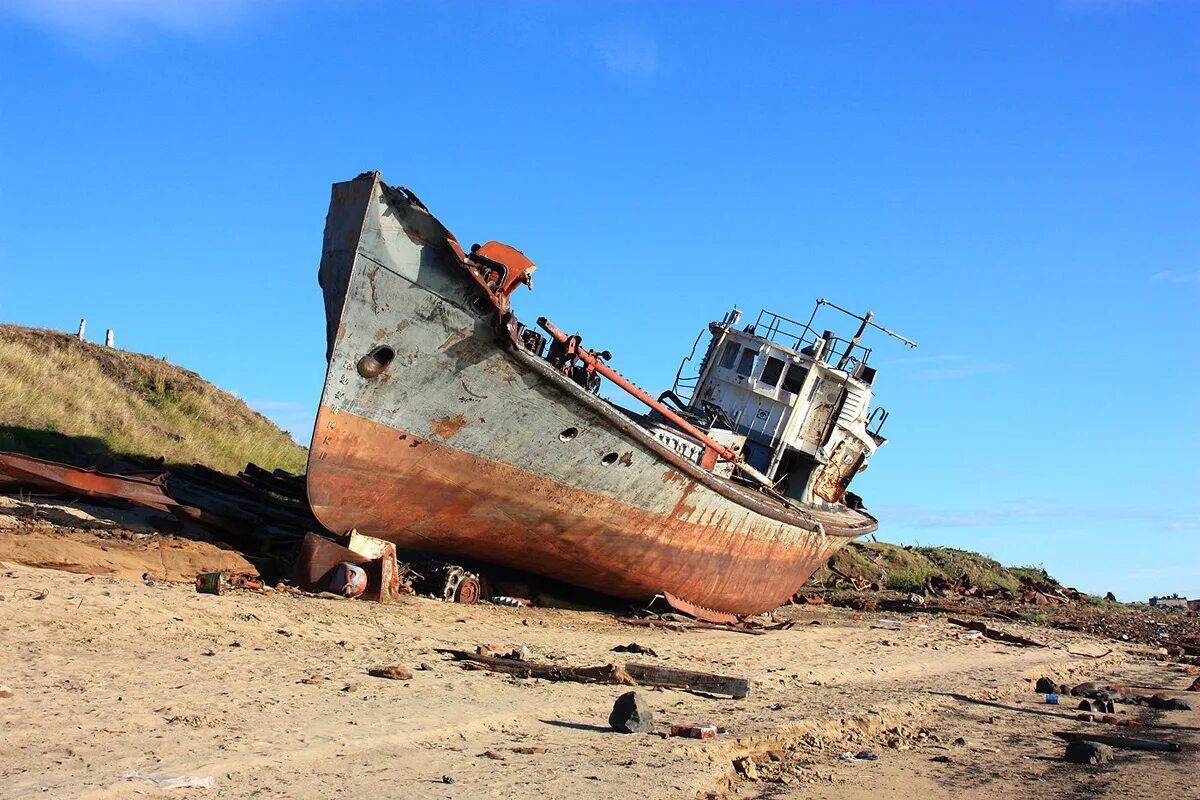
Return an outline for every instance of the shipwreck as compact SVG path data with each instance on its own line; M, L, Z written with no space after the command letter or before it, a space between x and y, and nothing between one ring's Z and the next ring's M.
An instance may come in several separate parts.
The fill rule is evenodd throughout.
M736 309L708 327L708 347L684 360L672 388L655 398L612 369L607 352L595 352L545 318L528 328L513 312L511 298L522 285L532 288L533 262L519 250L496 241L465 249L411 192L367 173L333 186L319 272L327 316L328 368L310 452L306 487L313 514L331 531L357 530L405 549L512 567L638 602L663 594L676 606L742 615L768 610L787 600L841 545L878 527L848 486L885 439L879 431L887 412L869 409L875 373L862 334L875 325L868 311L849 340L766 311L746 325ZM644 411L629 410L597 394L605 379L641 402ZM700 365L695 376L682 375L691 363Z

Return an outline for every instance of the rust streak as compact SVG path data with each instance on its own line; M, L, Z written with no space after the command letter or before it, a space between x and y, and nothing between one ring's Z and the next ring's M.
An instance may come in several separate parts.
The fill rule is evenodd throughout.
M456 331L450 333L442 343L437 347L438 351L444 351L466 337L466 334Z
M431 429L434 434L444 439L451 439L466 423L466 419L461 413L452 417L442 417L431 422Z

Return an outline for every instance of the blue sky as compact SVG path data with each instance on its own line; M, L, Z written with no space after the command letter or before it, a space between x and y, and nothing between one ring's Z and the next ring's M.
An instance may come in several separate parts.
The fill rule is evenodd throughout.
M1197 466L1200 378L1200 6L1193 2L589 3L154 2L150 0L0 0L0 321L71 330L86 316L93 338L113 327L119 347L168 357L236 393L306 441L324 376L322 306L315 278L330 184L373 168L413 190L463 241L509 241L539 264L535 291L519 295L518 313L531 320L541 313L614 353L616 366L649 390L666 388L699 330L733 304L806 318L817 296L864 311L922 344L915 352L877 336L878 400L890 410L886 444L856 484L890 541L976 548L1014 564L1039 564L1080 589L1132 598L1173 591L1200 596L1200 470Z

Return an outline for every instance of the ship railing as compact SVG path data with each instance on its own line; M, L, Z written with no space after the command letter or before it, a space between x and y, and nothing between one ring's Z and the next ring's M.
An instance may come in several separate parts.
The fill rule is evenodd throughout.
M816 312L816 308L808 323L802 323L764 309L759 314L754 324L745 327L744 332L776 343L798 352L809 346L815 346L826 338L823 331L819 333L812 325ZM828 345L823 357L826 362L835 363L845 357L849 366L867 362L872 351L861 344L834 335L828 338Z
M867 421L867 429L869 433L877 437L881 436L881 430L888 417L888 412L883 406L877 406L871 413Z
M701 330L694 342L689 354L681 360L672 387L671 392L686 402L690 402L697 387L700 376L703 372L704 366L703 358L695 376L684 377L683 372L687 364L695 358L697 349L701 339L707 330Z

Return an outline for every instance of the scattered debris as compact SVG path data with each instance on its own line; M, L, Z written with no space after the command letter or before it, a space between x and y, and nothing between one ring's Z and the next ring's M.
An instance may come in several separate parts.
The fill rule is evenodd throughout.
M16 695L13 691L9 686L5 685L0 685L0 699L6 699L14 697Z
M196 591L200 593L205 593L217 595L223 594L226 589L226 575L222 572L208 572L197 575L195 581Z
M1074 739L1067 742L1064 756L1067 761L1073 763L1097 765L1111 761L1113 756L1112 749L1105 744L1081 739Z
M215 782L212 776L203 777L161 774L142 773L135 771L125 775L125 780L137 780L149 782L160 788L171 788L212 787Z
M1053 679L1049 677L1042 677L1037 680L1035 687L1035 691L1042 694L1059 693L1067 693L1060 691L1060 685Z
M1085 699L1079 702L1077 708L1082 711L1114 714L1115 708L1112 700Z
M609 724L614 730L624 733L644 733L653 731L653 712L637 692L631 691L623 694L616 700L609 717Z
M1165 697L1161 695L1155 695L1150 697L1147 704L1154 708L1162 710L1187 711L1193 710L1190 703L1182 699Z
M1048 647L1044 644L1030 639L991 628L979 621L966 621L954 618L948 618L948 622L980 633L987 638L1010 644L1031 647Z
M351 598L357 598L363 595L367 588L367 576L365 570L356 565L348 563L341 563L335 570L329 584L330 591Z
M718 732L717 726L709 724L672 724L671 728L670 735L674 737L681 737L699 739L708 739L716 736Z
M414 676L412 671L400 666L394 665L375 667L368 670L369 676L398 680L411 680Z
M654 657L659 655L651 648L642 646L636 643L631 643L626 645L619 645L611 649L611 652L622 652L646 655Z
M401 577L394 544L380 539L364 535L352 529L349 533L347 546L349 550L369 560L372 565L377 565L379 572L379 580L375 587L374 598L380 602L393 602L398 599L401 593Z

